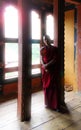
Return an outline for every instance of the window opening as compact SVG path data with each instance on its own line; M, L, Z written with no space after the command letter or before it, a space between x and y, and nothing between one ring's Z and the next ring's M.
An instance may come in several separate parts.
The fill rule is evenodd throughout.
M52 41L53 39L54 41L54 24L53 15L49 14L48 16L47 14L46 21L46 31L47 35L49 35Z
M18 12L16 8L10 5L11 6L9 6L5 8L4 17L4 32L5 38L18 38Z
M4 15L4 34L5 42L4 55L5 71L5 76L4 74L5 79L9 79L11 78L18 77L18 70L17 72L18 68L17 69L18 65L18 42L17 44L18 36L18 11L14 6L10 5L6 7L5 6Z
M32 67L31 73L34 74L39 74L41 72L40 69L39 65L40 63L40 44L41 30L41 24L40 17L37 11L32 11L31 14L31 32L32 46L32 65L38 65L34 68Z
M31 30L32 28L31 32L32 36L31 35L32 39L40 39L41 35L41 26L39 14L35 11L32 11L31 14Z
M18 43L5 43L5 68L11 67L15 67L18 66Z

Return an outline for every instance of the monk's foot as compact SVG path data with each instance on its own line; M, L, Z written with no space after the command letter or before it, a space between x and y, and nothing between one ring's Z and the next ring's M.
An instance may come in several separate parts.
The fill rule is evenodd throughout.
M49 108L49 106L47 105L45 105L45 108Z
M58 109L53 109L54 111L59 112L61 111Z

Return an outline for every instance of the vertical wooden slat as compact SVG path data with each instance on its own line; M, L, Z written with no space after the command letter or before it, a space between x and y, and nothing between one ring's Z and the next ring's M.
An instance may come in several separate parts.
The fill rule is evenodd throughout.
M31 29L30 26L30 22L31 24L30 19L31 15L30 14L30 1L24 0L18 0L19 14L19 72L18 89L18 115L21 121L25 121L30 119L31 117L31 50L30 33Z

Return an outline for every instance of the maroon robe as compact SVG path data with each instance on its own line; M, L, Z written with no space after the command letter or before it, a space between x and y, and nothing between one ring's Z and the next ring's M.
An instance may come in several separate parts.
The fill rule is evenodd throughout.
M54 64L51 65L47 68L47 72L46 72L44 67L42 65L42 80L44 92L45 101L45 105L50 108L53 109L57 109L58 107L58 75L57 60L57 48L52 46L46 46L42 48L40 52L42 57L42 59L44 63L48 63L50 60L55 59L55 60Z

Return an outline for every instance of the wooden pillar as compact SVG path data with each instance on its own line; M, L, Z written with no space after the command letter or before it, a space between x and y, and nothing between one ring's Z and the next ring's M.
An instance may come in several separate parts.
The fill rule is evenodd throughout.
M3 94L3 80L4 70L3 72L4 68L3 57L3 46L4 48L3 44L4 46L3 41L3 15L2 2L0 2L0 94Z
M59 70L59 82L58 80L59 86L59 98L60 102L59 100L60 108L65 106L64 99L64 0L54 0L54 45L57 46L58 46L59 58L59 64L58 62Z
M30 16L31 18L30 12L31 8L30 7L30 2L31 0L30 1L26 0L18 0L19 17L19 71L18 88L18 115L20 120L22 121L26 121L30 119L31 117L31 49L30 32L31 30L30 25L31 21L30 23Z
M77 27L78 31L76 32L78 32L77 37L78 35L77 40L77 81L78 91L81 92L81 4L77 6Z

